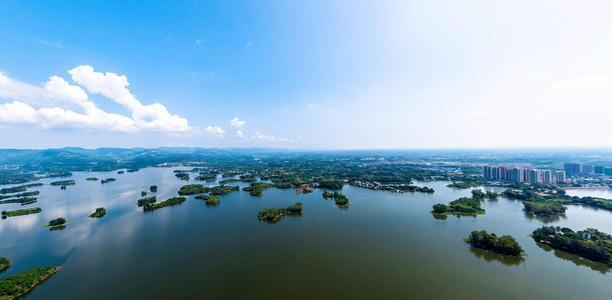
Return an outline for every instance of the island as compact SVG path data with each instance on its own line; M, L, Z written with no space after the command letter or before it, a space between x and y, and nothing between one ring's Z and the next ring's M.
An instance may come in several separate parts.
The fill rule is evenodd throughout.
M74 185L76 184L75 180L62 180L64 181L59 181L51 182L50 185L55 186L63 186Z
M152 204L156 202L156 196L152 196L150 197L142 198L137 201L137 205L140 207L141 207L147 204Z
M574 254L583 258L602 263L612 267L612 236L596 229L588 228L582 231L575 232L571 229L551 226L544 226L532 232L532 238L537 242L549 245L554 249Z
M10 261L5 257L0 257L0 273L7 269L10 265Z
M15 203L20 203L21 205L25 205L33 203L37 201L36 197L39 193L39 191L32 191L30 192L25 192L16 194L8 195L0 195L0 204Z
M218 196L210 195L198 195L193 198L199 199L205 201L206 205L211 205L215 206L220 204L220 199Z
M321 188L338 190L342 188L345 182L343 180L329 179L324 179L317 182L316 187Z
M561 201L547 200L549 201L523 201L524 209L527 213L542 217L548 217L556 215L564 215L567 208L563 205Z
M158 188L157 189L157 185L153 185L149 187L150 192L157 192Z
M439 216L444 215L453 215L462 216L460 215L475 216L485 214L485 210L481 208L480 199L476 198L463 197L456 200L450 202L448 206L443 204L437 204L433 205L432 213Z
M258 213L258 219L270 223L275 223L279 221L283 216L298 216L302 215L302 202L298 202L286 208L267 208L263 210Z
M457 189L465 189L481 186L484 184L482 182L472 181L463 181L457 182L453 181L453 182L447 185L447 187Z
M106 209L102 207L99 208L96 208L96 209L93 213L88 216L91 218L100 218L106 215Z
M322 195L324 199L334 199L336 205L341 208L347 208L350 204L348 197L343 194L339 192L334 191L334 192L329 191L325 191Z
M195 177L195 180L202 181L213 181L217 179L218 173L215 172L211 173L204 172L200 172L198 176Z
M205 193L209 191L209 187L205 187L201 184L189 184L181 187L178 192L179 195L182 196L192 195Z
M58 218L50 220L46 226L48 228L51 230L56 229L63 229L66 225L68 223L66 219L61 217Z
M186 180L188 181L190 177L188 173L184 172L178 172L174 174L178 179L182 180Z
M116 173L118 174L124 174L125 171L121 170Z
M269 188L274 186L274 184L267 183L261 182L252 182L249 187L245 187L241 190L249 192L250 195L253 196L262 197L264 193L265 190Z
M146 203L141 207L143 207L143 211L147 212L148 211L152 211L165 207L177 205L181 204L187 199L184 197L174 197L167 199L167 200L156 203Z
M232 186L218 185L220 186L215 186L210 188L209 190L209 194L215 196L224 195L234 191L238 191L240 187L236 186Z
M51 276L60 269L57 267L38 267L33 269L10 276L6 278L0 279L0 299L16 299L20 298L46 279Z
M100 181L102 185L103 184L104 184L116 181L116 179L114 178L107 178L105 179L104 179Z
M509 235L505 235L498 237L493 233L489 233L484 230L479 231L472 231L470 235L466 240L473 247L482 249L490 251L496 253L504 255L515 256L521 256L524 254L522 249L516 239Z
M85 179L88 181L96 181L100 180L96 177L89 177Z
M1 211L2 219L6 219L8 217L12 217L26 215L39 213L43 210L42 209L38 207L34 207L36 208L31 208L15 210L11 211Z

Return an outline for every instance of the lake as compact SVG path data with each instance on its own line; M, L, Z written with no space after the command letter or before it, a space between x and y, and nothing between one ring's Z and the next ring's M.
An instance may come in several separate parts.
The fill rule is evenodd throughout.
M449 217L445 220L436 220L430 213L433 204L445 203L470 194L470 190L454 190L446 187L446 182L416 183L435 188L435 194L410 193L400 194L345 186L342 191L350 198L351 206L347 209L337 208L332 200L325 200L317 188L313 193L296 195L294 190L268 189L261 199L242 191L221 196L221 205L212 208L190 196L184 204L145 213L134 203L150 185L158 185L158 200L169 198L186 182L176 179L172 168L146 168L134 173L125 174L76 172L71 178L77 183L63 191L57 186L42 185L38 203L27 207L42 207L43 213L0 220L0 255L10 258L14 264L0 276L7 276L36 266L59 265L62 270L33 290L28 299L98 299L121 298L173 299L177 298L324 299L440 299L608 299L612 293L612 275L605 266L578 259L574 256L538 246L528 235L543 224L565 226L575 229L593 227L612 234L612 213L580 206L569 206L565 217L551 220L534 219L523 212L521 202L502 198L482 202L488 214L476 217ZM514 235L528 255L523 262L472 249L463 240L471 231L483 229L493 233ZM298 201L303 202L304 214L300 217L286 217L276 224L262 223L257 218L257 211L267 207L285 207ZM64 217L70 222L64 230L50 231L42 226L55 217ZM106 207L107 215L100 220L87 217L97 207ZM84 179L91 176L100 178L115 177L118 181L106 184ZM0 208L5 211L22 207L10 203Z

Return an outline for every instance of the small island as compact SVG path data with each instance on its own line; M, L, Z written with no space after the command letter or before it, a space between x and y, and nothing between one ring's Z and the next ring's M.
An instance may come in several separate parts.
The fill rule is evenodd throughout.
M0 279L0 299L17 299L26 294L36 286L51 276L60 269L57 267L43 267L41 268L36 268L4 278Z
M6 219L8 217L12 217L26 215L39 213L43 210L42 209L38 207L34 207L36 208L31 208L15 210L11 211L1 211L2 219Z
M236 186L230 186L220 185L210 188L209 191L210 195L218 196L220 195L224 195L234 191L238 191L240 187Z
M140 207L141 207L147 204L152 204L156 202L156 196L152 196L150 197L142 198L137 201L137 205Z
M188 181L190 177L188 173L184 172L178 172L174 174L178 179L182 180L186 180Z
M457 189L466 189L481 186L482 184L483 183L472 181L463 181L455 182L455 181L447 185L447 187Z
M106 215L106 209L102 207L99 208L96 208L96 209L93 213L88 216L91 218L100 218Z
M550 200L546 200L544 201L523 201L524 209L527 213L542 217L548 217L558 215L564 215L567 208L560 201Z
M51 230L58 229L63 229L66 225L68 223L66 219L61 217L58 218L50 220L46 226L48 228Z
M462 216L460 215L475 216L485 214L485 210L481 208L480 199L476 198L463 197L456 200L450 202L449 205L441 204L435 204L433 207L432 214L440 216L449 215L453 215Z
M343 194L339 192L334 191L334 192L329 191L325 191L322 195L324 199L334 199L336 205L341 208L347 208L350 204L348 197Z
M265 190L269 188L274 186L273 184L261 182L252 182L249 187L245 187L241 190L249 192L250 196L262 197L264 193Z
M472 247L478 248L494 252L499 254L513 256L523 256L523 251L521 247L517 241L511 236L505 235L498 237L493 233L489 233L486 231L482 230L480 231L472 231L470 235L466 240L466 242L470 243Z
M61 186L76 185L75 180L62 180L64 181L59 181L51 182L50 185L55 186Z
M85 179L88 181L96 181L100 180L96 177L89 177Z
M554 249L574 254L586 259L612 266L612 236L596 229L588 228L582 231L575 232L569 228L565 228L549 226L544 226L532 232L532 238L537 242L549 245Z
M114 178L107 178L105 179L104 179L100 181L102 185L103 184L104 184L116 181L116 179Z
M275 223L279 221L283 216L298 216L302 215L302 202L298 202L286 208L267 208L263 210L258 213L258 219L270 223Z
M208 192L209 188L205 187L201 184L188 184L190 185L185 185L180 188L178 192L179 195L182 196L193 195L200 194Z
M215 206L220 204L220 199L218 196L210 195L198 195L193 198L199 199L205 201L206 205L210 205Z
M167 200L156 203L147 203L142 206L143 207L143 211L147 212L148 211L152 211L165 207L182 204L187 199L184 197L172 197L174 198L167 199Z
M153 185L149 187L150 192L157 192L158 188L157 189L157 185Z
M5 257L0 257L0 273L7 269L10 265L10 261Z

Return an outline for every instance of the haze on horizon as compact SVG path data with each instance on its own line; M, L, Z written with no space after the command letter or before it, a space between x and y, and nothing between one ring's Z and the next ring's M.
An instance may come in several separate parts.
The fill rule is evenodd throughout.
M7 1L0 2L0 148L107 147L149 147L172 146L207 147L263 147L304 149L425 148L539 148L612 147L610 135L612 104L612 17L612 3L605 1L513 1L509 2L473 1L238 1L234 2L164 1L135 2L111 1Z

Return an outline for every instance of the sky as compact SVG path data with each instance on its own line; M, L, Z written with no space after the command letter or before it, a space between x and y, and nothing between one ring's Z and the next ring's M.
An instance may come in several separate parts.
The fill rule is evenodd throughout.
M309 1L28 1L5 0L0 2L0 136L0 148L111 147L263 147L309 149L376 149L612 147L612 17L612 1L363 1L359 0Z

